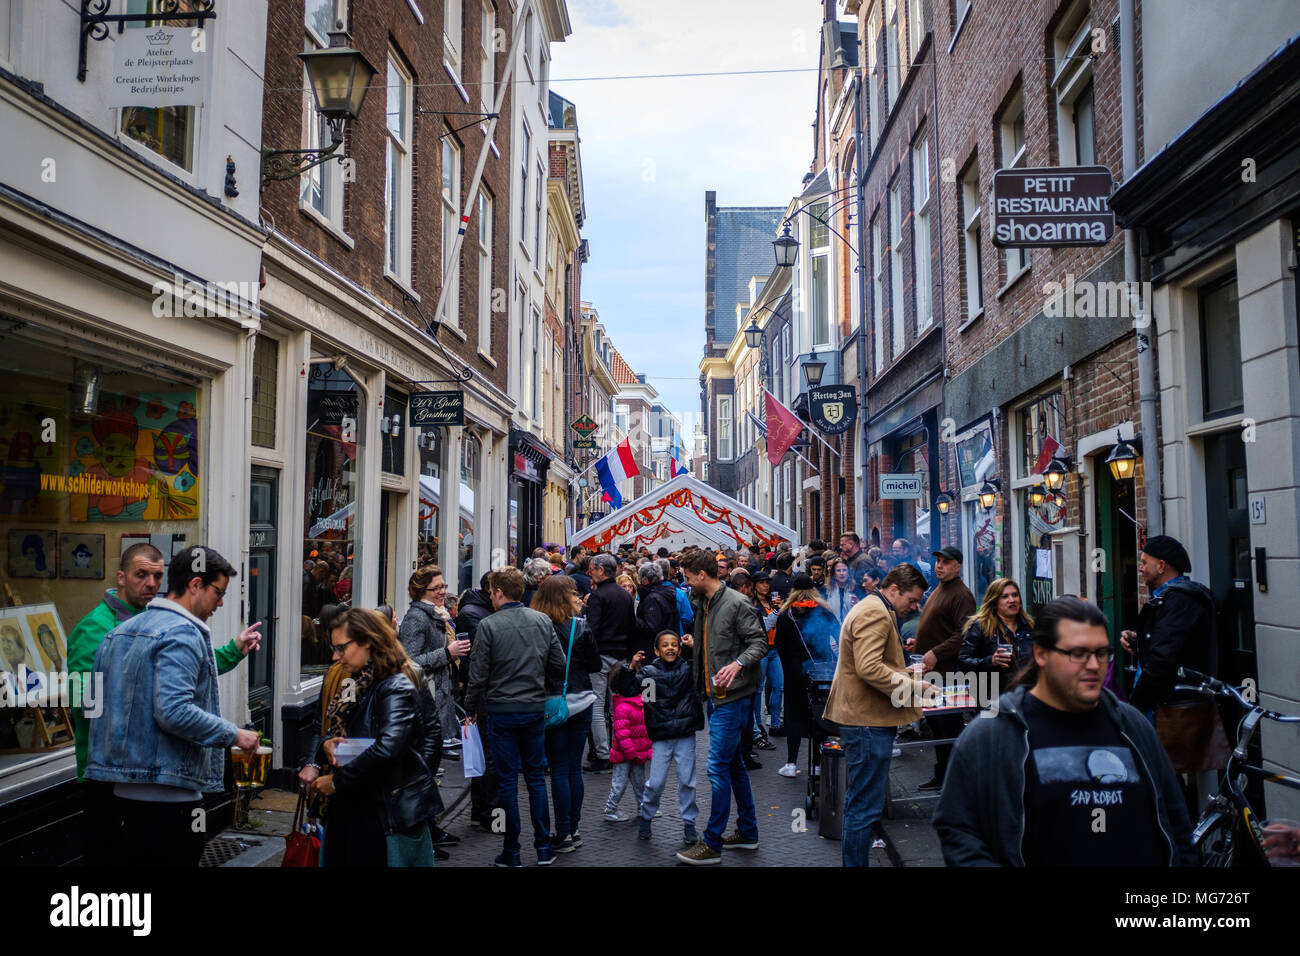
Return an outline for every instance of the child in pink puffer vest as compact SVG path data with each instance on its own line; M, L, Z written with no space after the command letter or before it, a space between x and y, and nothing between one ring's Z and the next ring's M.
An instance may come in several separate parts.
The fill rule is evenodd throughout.
M624 822L631 819L618 811L618 804L630 783L636 798L638 812L645 785L645 767L652 755L653 745L647 734L644 718L644 703L640 696L628 697L611 693L613 728L609 759L614 766L610 792L605 805L604 816L608 822Z

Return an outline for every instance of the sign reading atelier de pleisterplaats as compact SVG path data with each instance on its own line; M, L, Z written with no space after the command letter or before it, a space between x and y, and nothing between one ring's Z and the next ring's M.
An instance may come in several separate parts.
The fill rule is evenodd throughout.
M155 27L129 29L113 34L114 66L108 93L108 104L115 107L200 106L203 101L203 87L209 60L206 31L195 28L173 28Z

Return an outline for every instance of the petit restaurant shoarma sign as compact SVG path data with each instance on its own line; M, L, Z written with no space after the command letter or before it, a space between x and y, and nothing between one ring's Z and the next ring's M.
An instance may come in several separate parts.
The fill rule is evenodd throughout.
M1045 247L1099 245L1109 241L1115 230L1115 217L1108 204L1114 183L1110 170L1103 166L1053 168L1002 169L995 172L993 187L993 245L1000 247Z

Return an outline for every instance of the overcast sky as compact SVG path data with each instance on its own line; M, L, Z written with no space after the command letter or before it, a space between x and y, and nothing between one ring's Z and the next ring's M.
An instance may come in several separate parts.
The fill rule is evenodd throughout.
M811 164L821 3L810 0L566 0L574 32L565 42L552 45L552 89L577 105L587 216L582 232L592 252L583 272L582 297L595 305L617 348L636 372L645 372L665 403L692 429L699 410L698 366L704 343L705 191L715 189L719 206L786 206ZM769 75L638 79L583 79L648 74L797 69Z

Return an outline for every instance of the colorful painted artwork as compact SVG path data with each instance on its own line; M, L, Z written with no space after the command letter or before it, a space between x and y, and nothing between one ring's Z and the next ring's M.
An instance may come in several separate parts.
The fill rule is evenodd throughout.
M60 477L62 462L60 423L66 422L66 395L24 389L22 396L8 395L0 397L0 518L15 517L57 520L60 516L61 493L51 482Z
M191 520L199 518L201 497L196 392L101 395L98 413L86 423L75 423L71 435L73 453L67 485L73 521Z
M29 648L34 644L39 656L37 660L41 671L46 673L67 671L67 653L66 642L59 619L52 604L30 606L24 609L36 613L27 613L25 617L28 633L33 640L29 643Z

